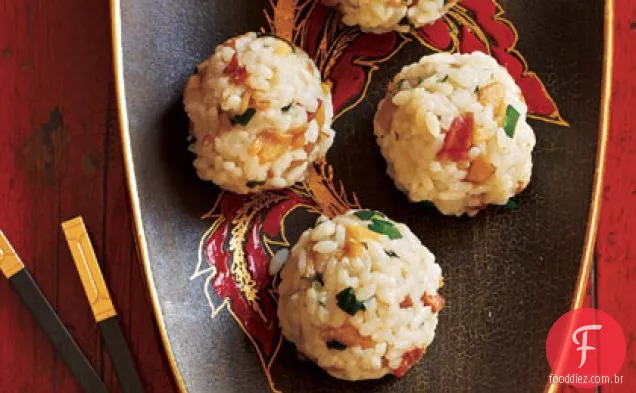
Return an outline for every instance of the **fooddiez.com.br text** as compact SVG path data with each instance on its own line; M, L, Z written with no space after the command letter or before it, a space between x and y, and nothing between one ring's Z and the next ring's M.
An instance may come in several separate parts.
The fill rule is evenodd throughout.
M619 384L623 383L623 375L616 375L611 376L605 375L581 375L572 373L564 375L549 374L549 383L554 384L585 384L589 383L600 384Z

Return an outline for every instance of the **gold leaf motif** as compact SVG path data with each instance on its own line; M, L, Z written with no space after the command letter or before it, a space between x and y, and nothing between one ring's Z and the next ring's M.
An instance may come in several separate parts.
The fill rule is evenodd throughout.
M334 183L333 168L324 160L323 160L311 167L304 183L312 198L318 205L322 213L329 217L333 217L342 214L351 209L359 209L361 206L357 197L354 192L352 201L349 200L344 186L341 181L338 188Z
M229 249L232 253L232 263L230 271L234 278L235 283L253 307L257 307L258 293L257 286L247 267L247 262L245 256L244 245L248 229L253 222L256 215L268 207L284 199L284 195L273 193L262 193L256 195L247 201L240 207L231 223L233 224L229 241Z

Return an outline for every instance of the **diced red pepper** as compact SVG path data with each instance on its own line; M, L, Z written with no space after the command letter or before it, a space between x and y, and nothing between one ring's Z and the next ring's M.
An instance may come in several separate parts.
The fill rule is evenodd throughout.
M445 299L439 294L438 294L434 296L430 296L426 293L424 293L421 298L422 303L426 306L430 306L433 313L437 313L438 312L444 307L445 303Z
M441 150L438 154L438 158L444 160L459 161L468 159L468 154L472 143L474 131L474 118L472 113L468 113L454 119L444 138L444 144Z
M403 354L402 359L400 366L392 371L395 376L399 378L404 376L409 369L416 363L420 360L424 353L424 350L418 348L414 348Z
M403 309L408 308L413 306L413 302L411 297L409 296L411 295L407 295L400 303L399 305L401 309Z
M224 68L224 73L230 77L234 83L238 84L242 84L246 81L247 77L247 71L245 67L240 65L238 60L238 56L236 52L232 56L230 63Z

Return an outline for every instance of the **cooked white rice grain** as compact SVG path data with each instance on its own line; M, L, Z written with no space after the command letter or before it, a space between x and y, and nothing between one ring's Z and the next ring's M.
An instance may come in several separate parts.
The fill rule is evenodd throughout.
M392 31L405 32L434 22L441 18L448 10L459 1L453 0L335 0L322 0L325 4L337 7L342 14L342 21L349 26L359 25L362 31L374 33L382 33Z
M350 380L375 379L390 373L400 377L419 360L433 340L439 312L445 300L438 293L441 281L441 270L433 255L405 225L393 221L380 213L367 210L355 210L329 220L323 217L316 226L303 233L282 270L279 288L278 314L283 334L303 354L335 377Z
M191 122L191 134L195 139L190 148L197 156L194 165L201 179L212 181L224 189L243 194L288 187L304 179L308 166L324 156L333 142L334 132L331 128L333 113L330 85L321 81L320 73L311 59L299 48L278 37L251 32L233 38L218 46L212 56L199 65L198 72L189 79L184 91L184 104Z
M460 216L465 213L473 216L488 204L505 205L509 199L526 188L531 178L532 164L532 151L535 145L535 134L526 121L527 108L521 91L507 71L491 57L480 52L469 54L454 54L442 53L424 57L418 62L404 67L393 79L384 98L379 104L374 123L376 139L388 164L387 172L394 179L396 186L414 202L431 201L443 214Z

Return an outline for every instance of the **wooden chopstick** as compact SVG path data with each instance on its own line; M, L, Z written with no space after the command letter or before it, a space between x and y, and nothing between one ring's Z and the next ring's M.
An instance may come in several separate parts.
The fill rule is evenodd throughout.
M69 247L88 300L111 358L123 392L128 393L142 393L144 389L138 374L132 357L122 331L119 319L112 301L84 223L80 216L62 223L62 227Z
M108 389L68 331L51 305L47 300L26 268L4 234L0 230L0 269L18 295L29 310L31 314L53 345L59 355L64 361L75 378L86 393L108 393Z

